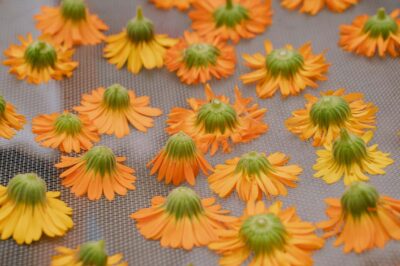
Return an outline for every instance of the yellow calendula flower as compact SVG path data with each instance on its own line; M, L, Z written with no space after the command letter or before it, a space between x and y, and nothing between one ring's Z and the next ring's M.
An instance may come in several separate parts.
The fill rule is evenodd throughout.
M393 161L389 156L390 154L379 151L377 144L368 147L367 145L374 135L370 131L359 137L351 133L344 129L342 129L338 138L333 143L324 145L325 149L317 151L318 158L316 163L312 168L317 171L314 176L318 178L322 178L326 183L331 184L337 182L343 177L345 185L349 185L354 182L359 181L366 181L370 178L364 174L367 173L372 175L385 174L384 168L393 163Z
M170 38L164 34L155 34L153 22L143 16L142 9L139 7L135 18L127 23L125 30L118 34L109 36L105 39L107 44L104 49L104 57L108 59L109 63L115 64L118 69L122 68L126 64L129 71L135 73L139 73L142 67L149 69L160 68L164 66L164 56L168 48L176 44L177 40Z
M10 180L7 187L0 186L0 234L2 241L11 237L19 244L29 244L40 239L44 234L50 237L62 236L74 225L71 218L72 210L64 202L58 199L60 192L46 192L46 184L40 177L33 173L17 175Z
M157 8L164 9L170 9L174 7L175 7L181 11L183 11L189 9L191 5L194 0L150 0Z
M26 122L26 118L22 115L17 113L15 107L10 103L5 101L4 97L0 95L0 137L7 139L11 139L16 133L16 131L21 130Z
M357 4L360 0L282 0L281 5L286 8L292 10L299 8L301 13L307 13L311 15L315 15L319 12L326 6L329 10L340 13L344 11L350 7Z

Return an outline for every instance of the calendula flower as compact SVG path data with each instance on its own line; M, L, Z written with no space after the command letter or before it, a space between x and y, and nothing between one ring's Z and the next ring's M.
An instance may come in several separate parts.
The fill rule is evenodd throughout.
M322 93L320 98L308 94L304 96L307 101L304 109L297 110L292 113L292 117L286 120L285 124L289 131L297 135L302 140L307 140L313 137L313 145L318 146L330 143L337 138L342 128L346 129L352 133L360 136L364 134L366 130L375 129L377 108L373 103L368 103L364 102L362 93L353 93L345 94L345 89L339 89L335 91L331 90Z
M278 265L296 266L301 265L313 265L312 255L313 251L323 248L324 240L320 238L314 233L316 229L311 223L303 221L296 215L296 211L293 207L282 210L279 200L267 209L262 201L255 202L249 201L243 215L236 221L229 224L228 230L218 230L218 234L219 238L207 246L212 250L222 255L222 257L219 261L219 265L224 266L239 266L250 257L252 257L250 264L255 266Z
M143 66L147 69L161 68L164 64L164 58L167 48L168 48L176 44L177 40L170 38L164 34L155 34L153 22L143 16L142 10L139 6L137 10L137 16L127 24L121 33L109 36L106 39L107 44L104 49L104 57L108 59L109 63L115 64L118 69L121 69L126 63L128 71L138 74Z
M170 9L174 7L178 8L181 11L187 10L190 6L194 0L150 0L157 8L164 9Z
M21 130L26 122L26 118L22 115L16 112L16 108L10 103L5 101L4 97L0 95L0 137L7 139L11 139L16 133L16 131Z
M29 33L25 39L22 35L18 37L22 45L12 45L3 53L8 59L4 60L3 64L10 67L9 72L16 75L18 79L22 80L26 79L28 83L38 84L49 81L51 79L60 80L64 77L71 77L73 70L78 66L78 62L70 60L75 51L53 43L47 36L41 37L37 40L34 40Z
M386 243L391 239L400 240L400 200L394 199L387 196L380 196L374 187L366 183L360 182L352 184L343 195L341 199L329 198L325 200L328 206L326 213L329 218L329 221L320 222L317 226L325 231L324 237L327 238L334 236L338 236L333 246L345 245L343 251L346 253L353 251L359 253L378 247L383 248Z
M131 125L141 132L146 132L148 128L153 127L154 123L152 117L159 116L163 113L159 108L153 108L149 107L150 102L150 98L146 96L137 97L134 91L129 90L118 84L114 84L106 89L101 87L92 91L91 94L84 94L81 101L81 106L74 107L75 110L89 118L98 130L100 134L105 134L114 135L119 138L122 138L130 133L129 125Z
M291 45L287 45L283 48L273 49L272 43L267 39L264 44L266 52L266 57L259 53L252 55L244 54L242 58L246 61L246 65L255 71L243 75L239 78L246 84L257 82L256 89L257 95L261 98L268 98L273 96L279 88L283 97L298 94L307 87L318 88L316 81L323 81L328 79L325 75L329 68L329 64L327 63L323 53L316 55L313 54L311 44L307 43L298 49L294 49Z
M204 174L208 174L208 170L212 170L212 166L206 161L202 152L197 149L195 142L192 138L183 132L179 132L169 138L165 146L147 165L149 169L151 166L151 175L152 175L158 172L157 180L161 182L164 178L166 184L172 183L176 186L186 181L191 185L195 185L195 179L201 169Z
M50 237L62 236L74 225L71 218L72 210L64 202L58 199L60 192L46 192L46 184L40 177L33 173L21 174L17 175L10 180L7 187L0 186L0 231L1 239L4 240L12 236L18 244L29 244L40 239L44 234Z
M205 88L206 100L193 98L187 99L191 109L177 108L172 109L167 122L168 126L166 130L169 134L174 134L180 131L183 131L194 139L198 148L204 153L209 151L213 156L221 145L224 152L231 152L231 142L236 143L244 142L248 142L258 137L268 130L268 126L262 121L267 110L265 108L259 109L257 104L251 104L252 98L243 98L238 88L235 88L235 103L231 104L226 96L216 96L211 89L208 83Z
M153 197L151 207L142 209L132 214L131 218L136 220L136 225L141 234L147 239L159 240L162 247L182 248L190 251L193 247L204 246L217 239L217 231L226 228L226 224L233 222L235 218L227 216L230 211L221 210L221 205L215 205L215 198L202 199L191 189L184 187L179 187L171 191L167 198L159 196Z
M189 16L192 20L192 28L201 35L213 38L219 37L224 40L231 39L235 44L242 38L248 39L253 38L258 34L264 32L266 27L272 24L271 0L254 0L250 1L246 0L205 0L201 1L194 1L193 4L194 10L189 13Z
M43 6L41 9L41 13L34 16L34 18L37 22L36 27L38 29L43 33L51 36L55 43L64 45L67 47L71 47L74 45L94 45L102 42L106 38L102 31L108 30L108 26L95 14L91 14L86 5L84 0L62 0L59 7L53 7Z
M261 200L264 193L268 197L282 195L287 195L287 190L286 186L293 187L297 187L298 175L302 173L302 168L296 165L286 165L289 159L285 154L277 152L267 156L266 154L253 151L226 161L225 164L217 165L213 174L209 176L208 180L211 189L221 197L227 197L236 189L240 199L245 201L254 200Z
M353 134L344 129L342 129L338 138L333 143L324 145L325 149L317 151L318 158L316 163L312 168L317 171L313 177L322 178L326 183L331 184L337 182L344 176L344 184L349 185L354 182L359 181L366 181L370 179L364 174L367 173L372 175L385 174L384 168L393 163L393 161L388 153L384 153L378 150L378 145L367 146L368 142L372 139L373 133L370 131L360 137Z
M135 189L134 183L137 177L133 176L135 170L123 164L126 159L125 157L116 157L112 150L110 148L103 146L96 146L91 149L80 157L73 157L61 156L61 162L55 165L56 168L66 169L60 176L63 179L61 184L67 187L71 187L71 192L78 196L86 195L91 200L99 200L103 194L110 201L114 199L115 194L122 195L126 195L127 191Z
M105 249L105 242L102 240L98 241L89 241L81 245L74 249L72 249L65 247L57 247L56 249L59 254L53 256L51 262L50 266L80 266L84 265L103 266L128 266L128 263L124 262L121 262L123 256L122 252L117 254L109 256Z
M388 53L391 57L396 57L400 55L400 21L399 17L400 13L400 9L394 10L390 15L386 13L385 8L379 8L376 15L370 17L366 15L359 16L353 21L351 25L342 25L340 28L340 38L339 45L346 51L353 52L359 55L363 55L369 57L373 57L377 52L382 58Z
M300 12L305 13L312 15L316 15L320 11L326 6L332 11L341 13L350 7L357 4L360 0L303 0L282 0L281 5L286 8L292 10L296 10L294 9L300 8Z
M37 134L36 141L45 147L57 148L61 151L69 153L74 152L80 153L81 149L86 150L90 149L93 145L93 142L98 142L100 139L96 127L94 127L87 117L80 115L78 116L65 110L62 114L58 113L46 114L40 115L32 119L32 132Z
M191 85L191 84L204 83L214 77L218 79L225 78L233 74L235 69L236 59L235 51L233 46L229 46L218 37L214 39L209 37L201 37L195 33L191 33L186 31L183 38L180 39L178 43L167 51L165 58L165 64L169 71L173 72L177 72L177 76L181 79L182 82Z

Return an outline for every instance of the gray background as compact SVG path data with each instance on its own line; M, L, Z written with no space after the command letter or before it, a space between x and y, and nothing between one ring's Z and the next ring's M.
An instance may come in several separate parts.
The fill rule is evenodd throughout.
M45 237L30 246L19 246L11 239L0 242L0 265L48 265L56 247L60 245L74 247L87 240L105 239L110 253L122 252L130 265L161 265L182 266L192 263L197 266L216 266L218 257L205 248L196 248L190 252L161 248L158 241L145 241L138 232L129 216L133 212L150 205L150 199L156 195L166 195L173 187L158 183L144 166L166 142L167 135L164 131L166 115L173 106L187 107L186 97L204 97L203 86L186 86L180 83L177 77L165 69L148 71L143 71L138 75L133 75L125 69L119 71L102 58L103 43L96 46L78 47L73 58L81 63L71 79L35 86L17 80L14 75L8 75L6 66L0 66L0 93L17 106L19 112L27 116L28 122L37 115L70 109L79 103L81 94L102 86L120 83L128 88L134 88L138 95L150 95L153 105L163 109L164 115L155 120L155 126L146 134L135 131L121 140L111 136L102 136L101 144L111 146L117 154L128 156L127 164L137 170L137 189L111 202L104 200L91 202L85 198L77 198L60 185L59 172L53 166L59 159L60 154L56 151L41 147L34 141L30 123L10 141L0 139L0 179L3 186L17 173L36 172L44 178L50 190L61 190L63 199L74 209L73 219L76 226L63 237L52 239ZM400 68L399 59L367 59L344 52L337 47L338 26L343 23L350 23L356 15L375 12L378 7L383 6L390 10L400 6L397 0L366 0L342 14L335 14L325 10L314 17L288 11L280 7L278 0L273 0L274 13L273 24L263 34L252 40L242 40L237 46L237 55L263 51L263 39L270 38L276 47L289 43L297 47L311 39L315 53L328 48L327 57L332 64L328 75L329 81L321 83L317 91L309 89L305 92L317 95L319 91L343 87L350 91L364 91L367 101L373 101L380 109L377 121L378 129L372 142L380 144L380 149L391 153L396 162L388 168L386 176L373 176L371 181L381 193L400 198L399 166L400 152L399 122L398 108L400 100L399 85ZM288 196L280 198L286 206L295 205L300 216L305 220L316 222L325 219L323 198L328 197L339 197L345 188L342 183L330 185L312 177L315 158L315 150L310 143L303 142L286 130L284 122L292 110L303 108L305 101L303 97L291 97L283 101L279 95L265 101L256 98L254 85L244 86L238 79L239 75L248 72L239 56L235 76L226 80L210 82L216 93L232 96L234 84L238 84L246 96L252 96L261 106L269 109L265 119L271 128L266 134L251 143L235 146L232 154L219 153L212 158L207 157L213 165L252 150L270 152L281 151L291 156L291 163L299 164L305 169L297 188L289 190ZM110 27L108 34L118 33L135 12L135 7L141 3L146 15L154 20L158 32L177 37L190 26L190 19L183 13L173 10L167 12L158 9L144 0L87 0L91 11L98 14ZM56 5L58 1L42 0L0 0L0 50L4 51L10 44L15 43L17 35L31 32L38 37L32 17L42 5ZM332 246L333 240L328 240L324 248L314 254L315 265L334 266L340 265L391 266L400 265L400 243L392 241L383 249L377 249L360 255L350 254L344 255L340 249ZM240 215L245 205L234 195L225 200L217 200L236 215ZM201 175L197 179L196 191L203 197L214 196L208 187L205 177Z

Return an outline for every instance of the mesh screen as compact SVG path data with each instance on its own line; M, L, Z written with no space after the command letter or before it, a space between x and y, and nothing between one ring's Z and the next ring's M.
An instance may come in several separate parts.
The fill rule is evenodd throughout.
M136 91L138 95L149 95L153 106L163 108L164 116L155 119L155 127L145 134L134 131L122 140L111 136L102 136L101 144L110 146L117 154L127 156L127 164L137 170L137 189L111 202L104 200L91 202L85 198L77 198L60 185L59 173L53 166L59 159L60 154L52 149L42 148L35 143L30 123L11 141L0 140L0 181L4 186L16 173L37 172L45 179L50 190L61 190L63 199L74 209L73 219L76 226L63 237L52 239L45 237L30 246L19 246L12 240L0 241L0 265L48 265L56 247L60 245L74 247L85 241L100 239L106 240L109 253L122 252L130 265L161 265L182 266L192 263L197 266L217 265L218 256L204 248L196 248L191 252L161 248L158 241L145 241L135 228L133 221L128 217L131 213L150 204L150 199L156 195L166 195L173 187L159 183L149 173L145 165L165 143L167 135L164 131L166 115L173 106L187 106L186 97L204 97L203 85L188 87L180 83L177 77L165 69L142 72L136 76L124 69L119 71L102 58L103 44L91 47L78 47L73 58L81 63L72 78L39 86L32 86L16 80L4 66L0 66L0 93L31 121L36 115L70 109L79 103L81 95L98 87L119 83ZM380 108L378 116L378 127L373 142L380 144L381 150L391 153L396 163L387 168L387 175L371 177L371 182L381 193L400 198L399 163L400 149L398 104L400 100L399 85L400 68L399 59L368 59L343 52L337 46L339 24L350 23L356 15L375 12L378 7L385 6L389 11L400 5L397 0L364 0L358 5L343 14L334 14L326 10L313 17L282 9L277 0L272 5L275 12L273 26L255 39L241 41L237 46L238 63L235 76L226 80L210 82L216 93L233 96L233 86L238 83L245 97L252 96L261 106L269 109L265 120L270 126L269 132L251 143L235 146L232 154L219 153L212 158L206 156L213 165L252 150L271 152L281 151L291 156L291 163L299 164L305 169L297 188L289 190L288 196L280 198L286 206L295 205L302 219L314 222L324 220L324 197L339 197L345 188L341 182L330 186L312 177L313 173L312 166L316 160L315 150L310 143L303 142L286 130L283 121L290 116L290 111L304 107L304 97L291 97L283 101L279 95L265 101L256 98L254 85L244 86L239 80L239 75L248 71L239 57L244 52L252 53L263 50L263 39L270 38L276 47L289 43L297 47L311 39L315 53L328 48L327 57L332 64L329 74L329 81L321 83L318 91L309 89L305 92L317 95L319 91L343 87L350 91L361 91ZM147 16L154 20L157 31L176 37L191 25L186 14L174 10L167 12L159 10L144 0L87 0L91 11L98 14L110 27L108 34L118 33L128 20L134 16L136 6L141 3ZM41 5L56 5L59 1L41 0L0 0L0 50L5 50L11 43L15 43L17 35L32 32L36 37L39 33L34 28L32 16L38 12ZM344 255L340 249L332 246L334 240L328 240L324 248L314 254L315 265L333 266L340 265L394 266L400 264L400 243L392 241L383 249L378 249L359 255L352 254ZM218 200L226 209L230 209L236 215L241 215L244 205L235 194L225 200ZM202 197L212 196L204 175L199 175L195 189Z

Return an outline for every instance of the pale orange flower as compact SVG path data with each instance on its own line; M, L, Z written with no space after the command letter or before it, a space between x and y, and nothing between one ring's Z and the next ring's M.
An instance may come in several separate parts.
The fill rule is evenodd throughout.
M157 8L164 9L170 9L174 7L178 8L181 11L187 10L190 6L194 0L150 0Z
M0 95L0 137L7 139L11 139L16 133L16 131L21 130L26 122L26 118L22 115L17 113L15 107L10 103L5 101L4 97Z
M326 6L332 11L341 13L350 7L357 4L360 0L282 0L281 5L286 8L292 10L300 8L300 12L305 13L312 15L316 15L320 11Z

